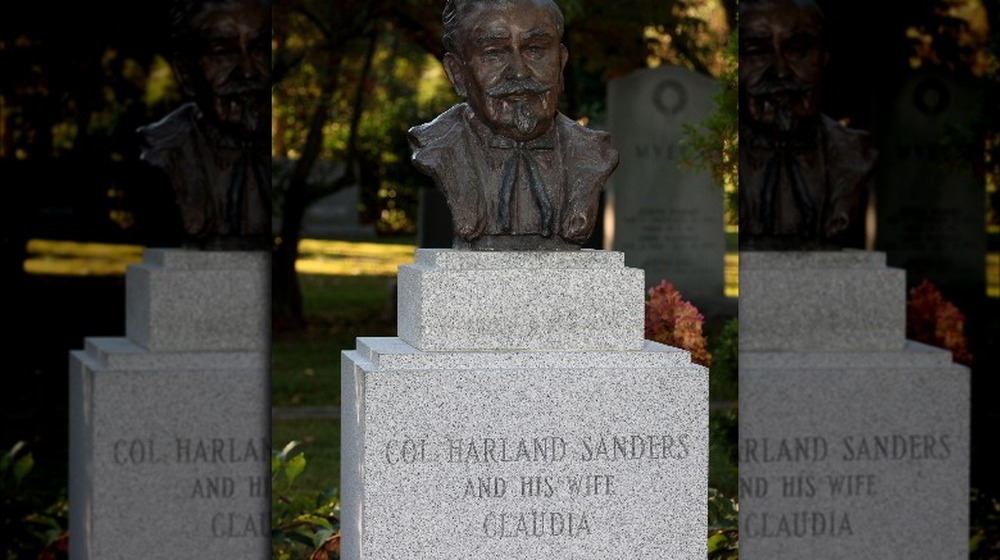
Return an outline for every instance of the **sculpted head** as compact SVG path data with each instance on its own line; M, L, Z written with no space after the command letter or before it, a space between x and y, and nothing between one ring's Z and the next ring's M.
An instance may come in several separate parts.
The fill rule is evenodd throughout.
M175 2L172 11L173 68L184 93L195 100L205 115L224 131L240 136L269 131L268 110L270 105L271 53L270 41L271 31L270 2L266 0L180 0Z
M567 49L561 42L564 24L562 14L552 0L448 0L443 13L445 54L444 61L446 72L459 95L465 98L478 117L496 133L520 141L527 141L544 134L552 125L563 86L563 70L568 57Z
M739 4L739 80L741 119L750 124L758 133L774 136L788 136L815 123L819 117L819 103L824 69L828 56L823 39L823 14L813 0L745 0Z

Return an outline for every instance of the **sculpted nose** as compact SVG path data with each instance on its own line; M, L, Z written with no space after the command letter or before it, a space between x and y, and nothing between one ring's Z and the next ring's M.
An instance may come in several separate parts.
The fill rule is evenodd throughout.
M783 53L779 51L775 55L771 67L772 67L772 71L775 77L781 79L789 78L789 66Z
M246 46L241 49L241 54L239 64L238 71L242 77L247 78L255 77L257 73L257 68L253 59L253 55Z
M529 76L528 67L525 63L520 53L515 53L509 57L507 72L509 77L516 78L525 78Z

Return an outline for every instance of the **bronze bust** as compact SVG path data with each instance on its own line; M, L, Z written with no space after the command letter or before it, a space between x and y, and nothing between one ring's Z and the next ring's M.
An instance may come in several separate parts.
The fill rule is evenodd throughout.
M178 0L172 7L171 62L178 83L189 100L158 122L142 127L138 131L144 143L140 158L167 173L174 190L184 229L185 247L206 250L267 250L270 246L270 38L271 22L269 2L258 0Z
M744 0L739 6L739 90L740 97L739 164L739 220L741 249L826 249L864 246L867 193L876 155L868 134L844 127L819 111L824 69L828 56L823 37L824 16L813 0Z
M600 192L619 160L611 146L609 134L584 128L556 110L563 87L562 73L569 53L561 42L564 23L561 11L551 0L448 0L443 12L446 73L460 96L466 99L428 123L409 129L413 164L433 178L452 211L455 248L481 250L576 250L589 238L595 224Z

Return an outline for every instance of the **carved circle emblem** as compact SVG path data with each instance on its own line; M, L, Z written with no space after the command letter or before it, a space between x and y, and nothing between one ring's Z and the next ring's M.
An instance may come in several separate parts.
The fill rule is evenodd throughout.
M950 100L950 94L948 88L940 79L934 78L929 78L922 81L916 86L913 96L915 105L919 111L929 116L934 116L940 114L949 106Z
M666 116L674 116L681 112L687 104L688 98L686 90L683 85L674 80L664 80L657 85L653 92L653 103L655 108Z

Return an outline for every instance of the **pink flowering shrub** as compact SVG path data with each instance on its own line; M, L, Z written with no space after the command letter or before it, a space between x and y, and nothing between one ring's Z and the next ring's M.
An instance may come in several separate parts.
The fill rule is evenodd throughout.
M692 362L708 367L711 363L711 355L707 350L707 341L702 332L704 317L693 304L681 298L680 292L664 279L658 286L648 289L648 297L645 303L645 338L668 345L684 349L691 353Z
M967 343L964 333L964 317L957 307L944 299L941 293L933 283L925 280L918 286L910 289L907 310L906 326L907 338L952 351L954 361L971 366L974 358L967 348Z

